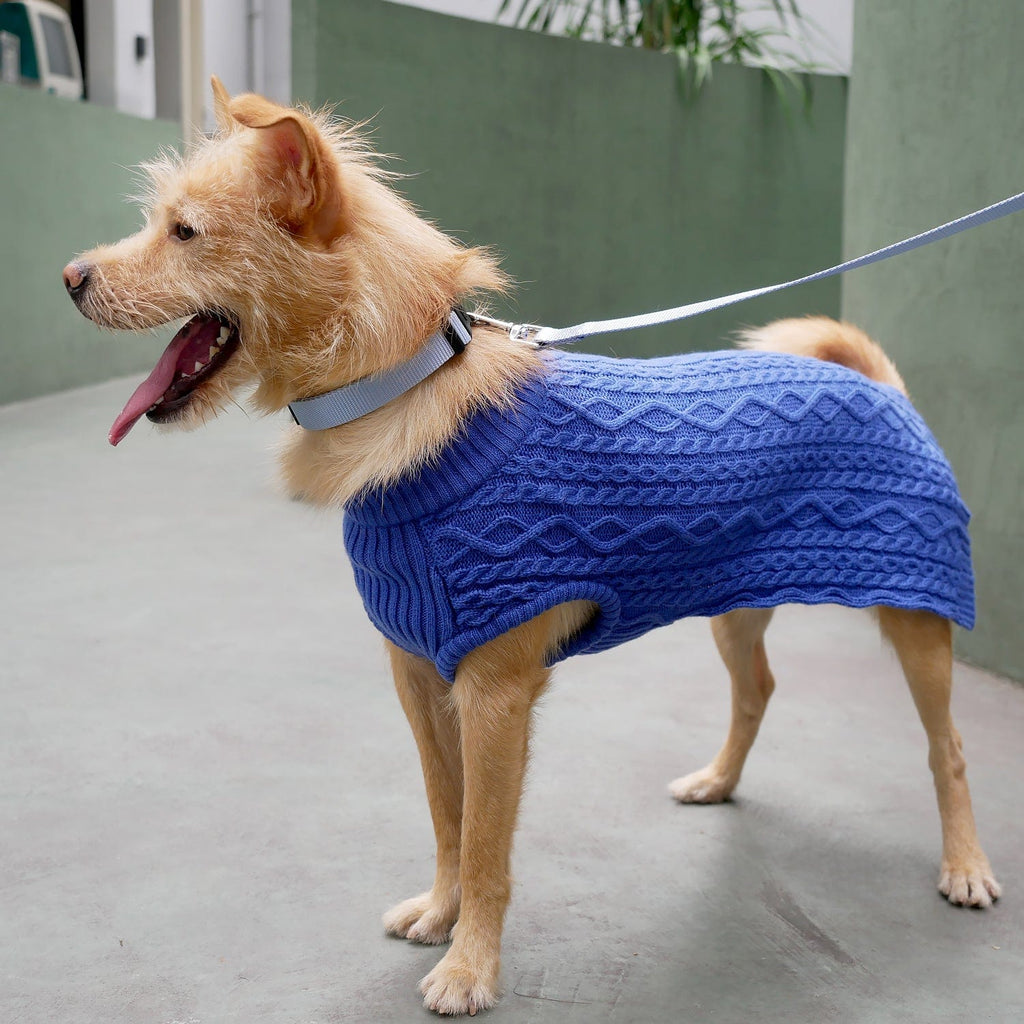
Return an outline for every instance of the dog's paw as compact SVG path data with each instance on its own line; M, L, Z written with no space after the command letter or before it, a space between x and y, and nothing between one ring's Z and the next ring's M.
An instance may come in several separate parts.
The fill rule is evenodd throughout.
M383 916L383 924L388 934L425 944L443 944L451 939L451 933L458 916L458 899L442 901L431 890L396 905Z
M675 780L669 784L669 792L680 803L718 803L727 799L735 787L735 781L722 775L710 767L694 772Z
M484 964L474 964L458 950L452 948L420 983L420 990L424 996L424 1006L442 1015L475 1015L478 1011L492 1007L498 999L498 959L489 960Z
M954 905L982 908L987 908L1001 896L1001 888L996 880L985 856L980 852L973 857L967 858L957 863L943 863L938 884L939 891Z

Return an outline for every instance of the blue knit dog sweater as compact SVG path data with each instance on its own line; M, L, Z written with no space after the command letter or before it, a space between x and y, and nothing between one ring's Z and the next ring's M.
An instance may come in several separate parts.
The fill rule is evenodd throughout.
M466 653L561 602L584 598L599 605L599 614L552 659L604 650L678 618L793 602L928 609L970 628L975 616L966 511L948 463L925 424L902 393L833 363L768 352L719 352L642 361L555 352L545 354L547 372L521 391L514 411L481 411L435 464L381 491L370 493L345 510L345 543L371 620L397 646L430 659L449 682Z

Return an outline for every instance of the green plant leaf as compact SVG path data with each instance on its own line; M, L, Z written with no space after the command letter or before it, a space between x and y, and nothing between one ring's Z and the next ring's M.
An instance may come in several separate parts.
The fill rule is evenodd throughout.
M580 38L675 52L679 82L684 95L692 99L710 78L715 61L730 61L763 68L787 110L791 93L801 98L805 111L809 109L811 93L805 78L779 64L791 64L804 74L815 69L790 46L794 31L808 24L796 0L707 0L520 0L513 24L537 31L551 31L557 15L564 16L564 34ZM772 11L779 20L779 27L746 28L742 17L753 10ZM500 0L499 17L511 9L515 0Z

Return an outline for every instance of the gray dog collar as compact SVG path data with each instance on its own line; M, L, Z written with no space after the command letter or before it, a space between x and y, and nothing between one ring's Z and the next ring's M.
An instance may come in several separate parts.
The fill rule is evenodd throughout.
M324 430L353 421L383 406L424 380L454 356L462 352L471 341L470 319L459 306L449 314L447 326L430 337L422 349L410 359L384 372L365 378L324 394L290 403L289 408L296 423L307 430Z

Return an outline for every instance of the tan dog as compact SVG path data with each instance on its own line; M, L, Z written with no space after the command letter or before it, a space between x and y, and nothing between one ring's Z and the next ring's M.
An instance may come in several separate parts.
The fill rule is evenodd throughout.
M127 240L83 254L63 271L66 287L83 313L103 327L141 330L193 316L115 422L110 439L116 444L144 413L153 421L192 429L214 415L244 385L256 385L252 403L266 413L389 368L413 355L459 301L504 287L505 281L488 252L461 247L418 217L391 189L354 131L331 123L325 115L286 109L250 94L231 99L214 79L219 132L184 163L168 158L148 166L152 184L147 226ZM497 999L501 934L510 888L510 850L525 769L532 706L548 682L547 656L595 613L590 602L574 601L556 607L471 652L460 661L452 687L429 661L389 644L395 683L418 744L437 841L437 872L432 888L390 910L383 919L388 932L424 943L453 943L421 985L427 1006L444 1014L475 1013ZM496 329L477 325L470 348L401 397L347 425L320 431L290 430L280 461L290 489L317 505L341 507L371 487L408 477L453 441L470 414L485 407L511 407L518 385L545 371L538 353ZM880 608L880 627L897 651L928 737L943 833L939 888L954 903L986 907L1000 892L976 835L959 736L950 718L951 623L931 613ZM682 803L726 800L738 781L774 686L762 638L772 611L741 608L712 620L714 637L732 679L732 722L723 748L707 768L672 782L671 793ZM780 322L752 335L755 346L830 359L902 388L891 362L857 329L822 319Z

